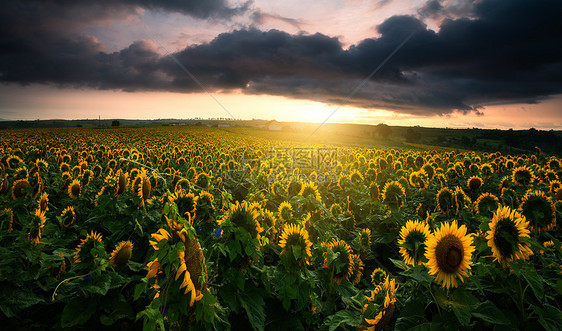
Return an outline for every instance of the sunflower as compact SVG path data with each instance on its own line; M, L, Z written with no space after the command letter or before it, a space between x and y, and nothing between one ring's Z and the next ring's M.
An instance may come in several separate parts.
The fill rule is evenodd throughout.
M380 268L376 268L371 274L371 282L373 285L373 286L377 287L383 284L385 280L386 280L388 276L386 272L382 269Z
M67 227L68 227L73 224L76 220L76 214L73 206L69 206L63 210L60 216L60 221L62 226Z
M364 179L361 173L356 170L355 170L350 174L349 178L351 182L355 184L359 184L363 182Z
M152 187L146 171L144 168L138 175L135 179L133 184L136 189L136 192L140 200L139 202L139 206L141 207L145 206L145 202L149 199ZM136 181L136 186L135 184Z
M12 170L17 168L19 164L24 164L24 162L19 156L15 155L11 155L6 159L6 163L8 167L8 168Z
M426 242L430 235L429 226L427 223L423 223L419 221L413 221L409 220L400 230L400 237L398 240L398 244L400 247L399 251L403 258L405 263L411 265L420 265L426 262L424 257L426 250L425 242Z
M210 180L210 176L205 173L200 173L196 176L195 181L195 183L198 187L202 189L206 189L209 185Z
M555 197L557 201L562 201L562 188L559 188L556 190Z
M341 206L337 203L333 203L330 208L330 212L333 217L337 217L339 215L343 213L343 210Z
M522 238L529 238L529 225L524 216L508 207L500 207L494 214L490 225L490 229L487 233L488 246L491 247L494 258L495 257L494 261L498 261L503 267L507 266L509 262L517 259L526 260L532 253L529 242L524 242Z
M404 200L406 195L403 186L399 182L395 181L390 182L386 183L383 190L382 195L383 200L388 207L400 209L404 204Z
M281 255L284 255L288 249L294 254L294 247L298 247L300 251L304 253L304 258L311 258L311 248L312 244L309 240L309 236L308 231L304 229L301 225L291 224L285 224L282 233L280 237L279 245L283 250L281 251Z
M19 198L22 198L27 196L27 190L30 185L29 181L26 179L22 179L15 181L12 186L12 198L15 200Z
M353 285L357 285L360 281L361 277L363 274L364 264L361 259L359 255L355 254L351 254L351 258L353 262L353 266L352 273L349 279Z
M554 180L550 182L549 189L550 192L556 194L557 190L562 187L562 183L559 182L561 181L555 180Z
M213 204L214 198L209 192L205 191L201 191L195 199L195 206L196 210L195 213L198 218L207 222L211 221L211 218L215 209Z
M68 193L71 199L76 199L80 196L81 192L81 189L80 182L76 179L72 181L68 187Z
M302 187L302 183L299 181L295 181L293 180L287 185L286 190L286 191L289 197L297 195L301 192Z
M96 232L92 231L91 230L91 234L87 234L86 238L81 240L78 246L76 247L74 257L75 263L89 262L93 260L94 258L98 257L98 252L93 255L91 253L94 248L98 248L103 245L102 239L102 235Z
M162 228L155 233L151 234L151 238L154 238L150 240L149 239L149 243L155 250L159 250L159 246L158 248L159 243L163 240L167 240L171 239L171 236L169 232Z
M149 279L154 277L158 274L162 273L161 266L158 260L158 258L154 258L156 259L147 263L148 271L146 276L145 277Z
M121 266L127 264L132 255L132 251L134 246L131 241L121 241L118 245L113 251L110 256L110 264L113 266Z
M0 212L0 224L4 224L6 221L8 224L8 228L7 232L9 233L13 231L13 212L11 208L6 208L1 211Z
M309 182L302 185L299 195L306 197L310 195L312 195L316 200L321 202L322 200L320 193L319 193L317 185L313 182Z
M448 187L443 187L443 188L439 190L436 196L436 201L438 209L442 214L446 215L453 207L453 201L454 197L452 192L451 191Z
M463 189L459 186L457 186L453 194L453 206L457 213L458 213L465 208L470 201L470 199L465 193Z
M476 176L471 176L467 181L467 186L469 190L476 190L480 188L483 184L483 181L480 177Z
M196 238L189 239L188 236L180 236L184 242L184 251L178 250L177 253L180 265L176 272L175 281L183 275L183 279L180 285L180 289L185 288L184 295L191 291L190 300L190 307L192 307L195 302L200 301L203 297L202 292L206 290L207 286L207 271L204 256L200 244Z
M285 201L280 204L278 210L278 215L279 217L282 222L288 222L291 220L292 216L293 209L291 204L290 203Z
M369 248L371 244L371 230L367 228L365 229L363 229L358 235L359 242L361 245L362 246L366 248Z
M335 253L338 254L336 258L328 264L326 257L325 260L324 265L329 268L334 281L339 285L343 279L351 280L350 279L353 273L353 260L351 256L353 252L350 246L342 240L337 239L333 239L325 245Z
M243 228L254 238L260 239L261 237L260 233L264 231L260 224L257 218L258 217L258 213L254 207L250 205L244 200L241 204L237 200L236 203L231 205L230 211L221 219L217 221L220 227L224 222L229 222L232 224Z
M29 231L29 240L30 238L32 244L35 245L39 244L41 241L41 233L45 224L47 220L45 217L45 213L42 213L39 209L35 209L35 213L33 216L33 220L31 224L31 228Z
M361 330L383 330L390 320L394 311L396 302L395 293L398 287L397 287L394 279L391 279L387 276L383 283L372 291L370 296L366 296L367 302L363 307L362 311L362 317L364 321L364 324L360 325L358 329Z
M546 196L543 191L533 190L529 189L526 193L519 207L519 212L529 221L531 230L535 230L539 232L551 230L556 226L556 213L555 206L550 197Z
M533 174L530 169L524 166L514 168L512 174L512 180L514 184L522 186L526 186L533 182L535 178Z
M26 167L21 167L17 169L16 169L13 176L17 180L22 179L26 179L29 177L29 173Z
M38 202L39 208L39 210L43 213L44 213L49 210L48 203L49 199L48 198L48 194L45 192L44 192Z
M6 193L9 187L8 174L5 174L1 180L0 187L0 193Z
M128 185L128 174L120 169L118 169L114 176L115 178L115 191L114 196L117 197L124 193Z
M176 204L178 208L178 212L182 215L191 214L195 212L196 208L196 201L195 197L193 193L187 193L187 194L183 191L179 191L171 195L168 199L171 202Z
M448 289L451 287L458 287L456 277L463 281L463 277L468 277L467 269L470 269L471 257L474 250L472 234L466 234L467 230L464 224L458 227L455 220L451 223L443 223L440 228L430 235L426 243L426 251L425 256L428 261L426 265L431 269L427 272L431 275L436 275L435 281Z
M69 165L67 164L69 163L64 162L60 164L59 169L61 173L67 172L71 172L69 171L71 170Z
M496 196L490 193L486 192L486 193L481 194L478 198L475 203L475 209L476 213L487 217L491 218L495 210L497 210L500 205L499 200Z

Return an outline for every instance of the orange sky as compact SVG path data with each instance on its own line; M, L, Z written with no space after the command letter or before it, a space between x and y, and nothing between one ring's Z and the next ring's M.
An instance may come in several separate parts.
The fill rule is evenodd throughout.
M328 122L376 124L383 122L389 125L462 128L471 127L509 129L525 129L532 128L562 130L561 112L562 94L537 104L520 104L489 106L482 109L484 116L466 115L459 113L443 116L418 116L395 113L383 110L368 110L346 106L340 107L307 100L290 99L283 97L263 95L245 95L238 93L218 93L213 95L234 117L242 119L274 119L280 121L322 122L337 109ZM4 87L4 89L13 89L13 93L5 93L5 98L0 103L14 105L2 115L11 119L31 120L38 119L73 119L100 118L111 119L115 118L126 119L187 118L199 117L203 118L230 117L228 113L206 93L137 92L133 93L116 91L80 90L67 90L41 85L23 87Z

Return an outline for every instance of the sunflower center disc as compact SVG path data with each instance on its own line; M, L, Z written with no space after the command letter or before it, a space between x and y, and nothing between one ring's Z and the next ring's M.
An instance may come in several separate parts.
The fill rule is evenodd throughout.
M453 269L456 269L460 264L462 260L461 254L460 250L455 247L452 247L447 253L446 257L446 261L447 265Z
M437 245L435 249L437 262L439 269L447 273L455 273L462 262L464 257L464 251L462 243L459 238L454 235L450 234L442 238Z

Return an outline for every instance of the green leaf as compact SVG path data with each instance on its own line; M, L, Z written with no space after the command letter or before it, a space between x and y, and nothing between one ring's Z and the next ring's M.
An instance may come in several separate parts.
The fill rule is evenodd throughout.
M558 294L562 295L562 279L557 279L555 289Z
M100 316L100 321L102 324L107 326L112 325L120 319L125 318L133 319L133 311L131 307L125 300L122 294L120 300L114 301L111 306L109 315L104 314Z
M0 297L0 310L9 318L16 316L20 311L24 309L32 306L39 303L43 302L44 300L37 296L30 290L27 288L20 288L12 290L6 290L6 288L2 288L2 294Z
M96 302L93 298L87 299L81 298L77 298L70 301L66 304L63 310L61 317L61 326L65 328L83 324L87 322L90 318L96 311L97 306Z
M255 329L262 331L264 330L265 320L265 303L258 289L249 286L245 291L241 293L239 297L241 305L245 309L250 323L253 327Z
M135 287L134 291L134 295L133 299L134 301L138 300L138 299L142 293L146 290L147 286L147 279L145 278L143 278L141 283L137 284Z
M388 259L397 267L403 270L408 270L409 268L404 262L400 260L396 260L391 258Z
M527 282L531 288L537 299L540 300L544 297L544 292L543 281L542 277L539 276L535 268L533 267L529 267L531 268L526 268L522 275Z
M539 322L544 329L548 331L553 331L562 330L562 312L555 307L550 305L546 304L542 307L545 309L535 306L533 306L533 310L536 312L539 317Z
M334 331L339 327L343 325L347 325L353 327L357 327L362 321L361 316L358 312L350 310L340 310L335 314L329 317L328 316L328 321L329 331Z
M478 304L472 312L472 315L485 321L486 322L493 324L505 325L509 325L510 322L496 305L489 301L485 301L484 303Z

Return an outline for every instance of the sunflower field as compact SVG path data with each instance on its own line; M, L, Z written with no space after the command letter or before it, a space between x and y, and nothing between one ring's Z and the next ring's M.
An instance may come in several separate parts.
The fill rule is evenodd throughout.
M151 128L79 128L0 131L0 317L3 329L34 329L207 330L282 330L531 329L562 330L562 257L560 225L562 221L562 160L537 150L533 156L423 149L401 150L319 145L267 139L232 131L201 127L159 127Z

